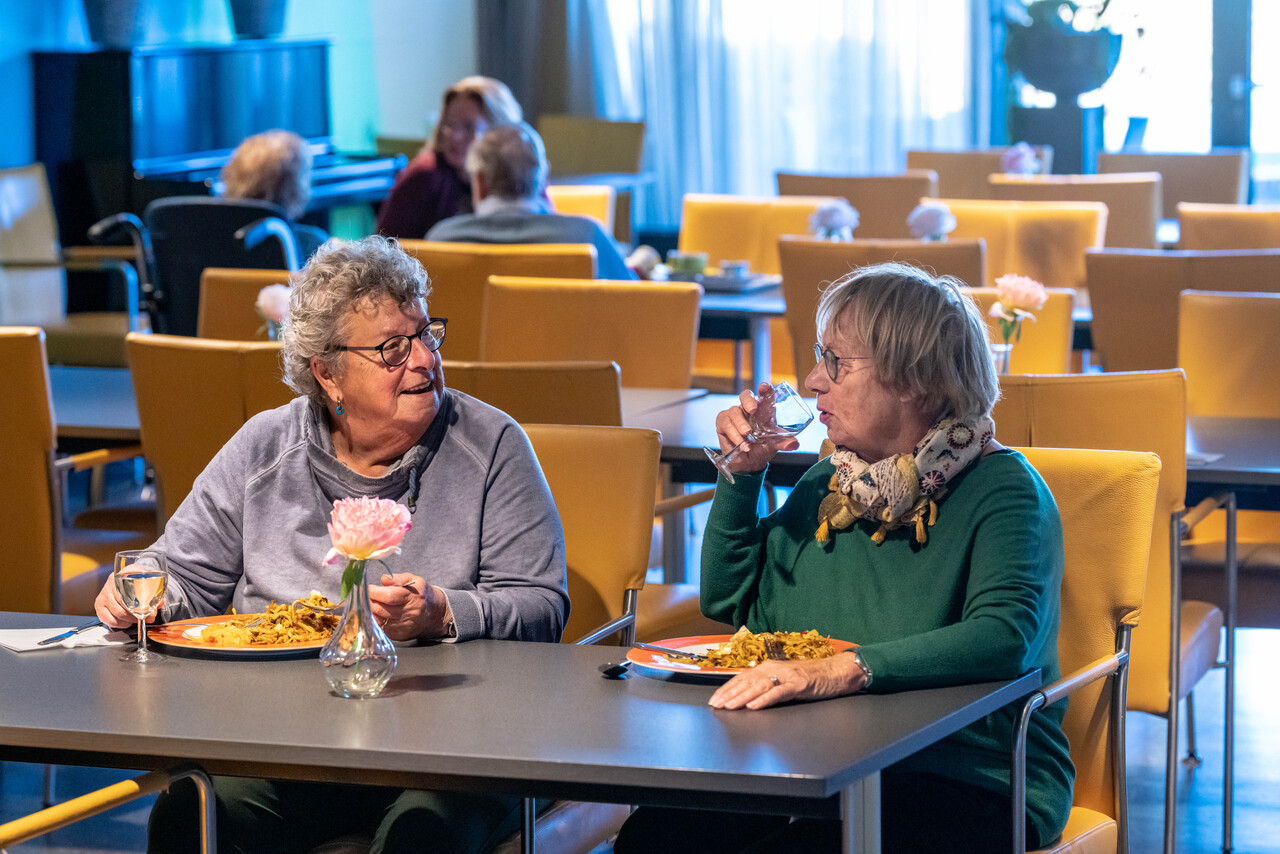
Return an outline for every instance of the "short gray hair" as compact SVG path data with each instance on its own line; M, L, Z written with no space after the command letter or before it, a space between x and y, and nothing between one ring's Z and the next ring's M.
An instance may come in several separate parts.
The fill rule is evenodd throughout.
M501 125L490 128L471 145L466 156L466 167L469 173L483 175L490 194L499 198L512 200L535 198L541 194L547 180L549 168L542 140L535 130L525 122L509 125Z
M390 298L402 307L416 305L425 313L431 281L421 264L401 249L397 241L378 235L354 241L330 240L323 244L301 270L291 276L290 313L283 327L281 355L285 382L296 392L324 405L328 398L311 371L311 358L319 356L336 376L342 373L341 352L332 349L344 339L353 312Z
M832 324L846 335L853 335L869 348L875 378L888 387L914 395L923 411L969 419L989 415L999 395L998 381L990 354L987 325L976 302L952 276L934 276L919 268L893 262L859 268L831 284L823 293L816 313L819 340Z
M220 172L220 179L224 184L223 196L230 198L239 198L269 201L283 208L288 218L295 219L304 213L311 195L311 179L313 155L305 139L292 131L273 130L249 136L235 150Z

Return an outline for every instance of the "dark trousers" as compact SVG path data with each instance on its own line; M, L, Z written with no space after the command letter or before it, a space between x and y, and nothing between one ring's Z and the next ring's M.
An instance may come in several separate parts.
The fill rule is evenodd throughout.
M303 854L316 846L346 834L359 833L372 838L371 854L483 854L518 830L521 811L519 798L353 785L308 783L214 776L218 850L235 854ZM198 796L194 784L183 780L161 795L152 810L148 831L149 854L187 854L198 851Z
M910 854L927 851L945 851L951 854L1001 854L1012 849L1010 797L935 776L887 771L881 774L882 851L886 854ZM840 821L764 815L715 812L662 807L640 807L627 819L614 845L614 854L790 854L837 854L842 850ZM1041 847L1034 828L1027 826L1029 848Z

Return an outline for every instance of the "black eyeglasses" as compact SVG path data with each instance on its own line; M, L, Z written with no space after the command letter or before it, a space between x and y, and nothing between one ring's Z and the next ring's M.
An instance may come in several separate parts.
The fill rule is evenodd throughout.
M432 318L416 335L400 335L389 338L379 345L372 347L366 347L335 345L333 349L339 351L377 351L388 367L398 366L407 361L411 352L414 338L420 341L432 352L438 351L445 337L448 318Z
M824 349L820 343L814 343L815 358L824 364L826 371L833 383L839 380L839 366L841 361L850 361L867 360L872 357L840 357L829 348Z

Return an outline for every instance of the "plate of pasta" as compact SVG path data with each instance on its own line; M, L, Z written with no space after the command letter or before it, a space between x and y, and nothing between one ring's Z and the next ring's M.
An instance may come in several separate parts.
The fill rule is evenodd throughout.
M752 633L744 627L733 635L708 635L673 638L657 642L658 646L707 657L703 659L685 658L651 650L636 648L629 650L627 657L633 669L652 678L700 682L722 682L766 660L765 643L770 638L779 641L788 660L820 659L853 648L858 644L827 637L816 631Z
M340 621L336 614L319 613L295 604L281 605L272 603L265 612L240 614L235 613L175 621L150 628L148 634L149 640L177 654L211 658L246 659L274 659L316 657Z

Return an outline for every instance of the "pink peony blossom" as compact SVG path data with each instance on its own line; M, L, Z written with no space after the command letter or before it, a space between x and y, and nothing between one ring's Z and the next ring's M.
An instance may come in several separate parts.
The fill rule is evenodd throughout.
M256 308L263 318L272 323L283 324L289 313L290 289L284 284L274 284L265 287L259 292L256 303Z
M342 558L353 560L381 559L400 552L399 544L411 526L408 509L392 500L361 497L335 501L328 529L333 545L325 559L325 564L338 562Z

